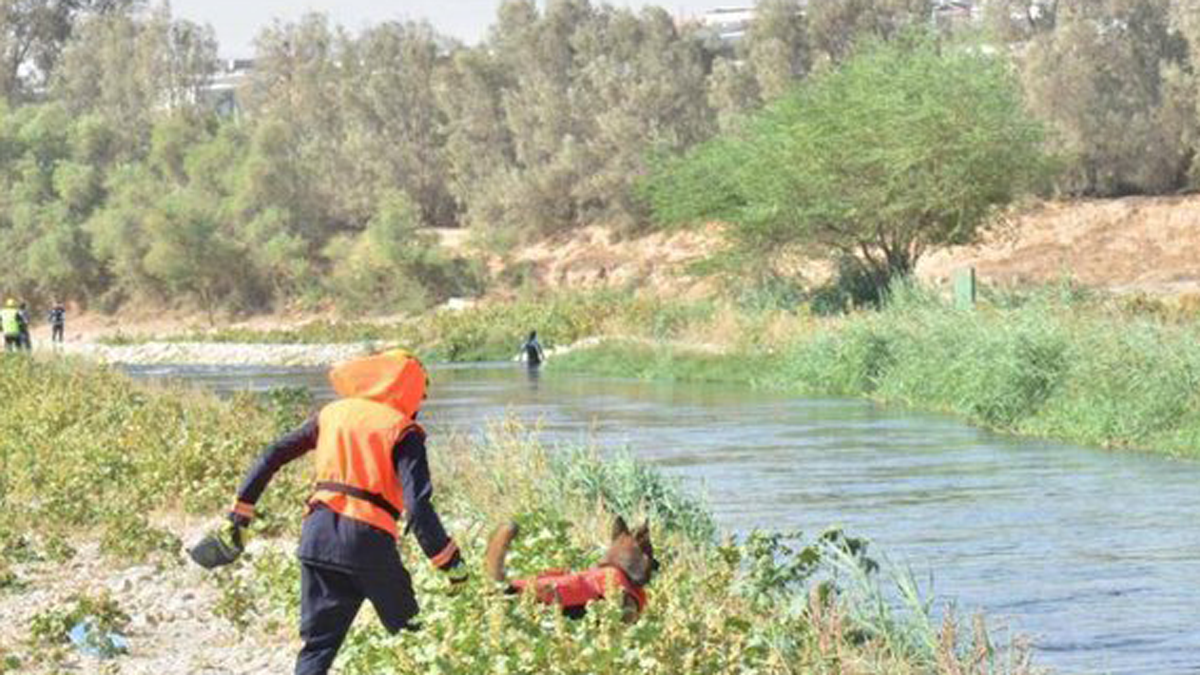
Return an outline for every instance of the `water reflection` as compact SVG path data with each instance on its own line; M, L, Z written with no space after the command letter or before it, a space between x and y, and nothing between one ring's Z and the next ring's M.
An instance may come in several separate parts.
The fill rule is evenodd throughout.
M530 391L537 392L541 374L541 365L531 362L526 365L525 370L527 381L529 383Z

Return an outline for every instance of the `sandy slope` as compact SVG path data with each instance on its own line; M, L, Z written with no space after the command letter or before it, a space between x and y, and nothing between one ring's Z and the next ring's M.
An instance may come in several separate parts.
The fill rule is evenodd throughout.
M918 267L920 277L944 281L958 268L973 265L983 280L1004 284L1053 282L1068 277L1086 285L1121 292L1143 292L1158 294L1200 293L1200 196L1150 198L1146 197L1045 204L1018 216L996 230L977 246L957 248L932 254Z
M1046 283L1069 277L1086 285L1121 292L1140 291L1157 294L1200 292L1200 195L1172 197L1133 197L1120 199L1049 202L1010 215L978 245L936 252L926 257L917 268L920 278L943 283L960 267L975 266L982 281L1003 284ZM704 292L705 284L684 274L689 264L720 250L720 232L715 227L702 232L659 233L635 239L621 239L603 227L589 227L566 236L545 241L516 252L505 265L526 265L541 286L554 288L607 287L651 288L676 295ZM825 277L826 266L808 263L802 271L811 279ZM471 243L460 235L447 235L445 244L466 250Z

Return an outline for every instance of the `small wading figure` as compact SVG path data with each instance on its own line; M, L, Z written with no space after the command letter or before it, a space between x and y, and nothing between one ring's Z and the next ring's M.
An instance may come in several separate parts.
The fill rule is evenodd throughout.
M529 336L521 348L521 353L517 355L519 359L523 358L530 369L539 367L545 359L545 354L538 340L536 330L530 332Z
M446 532L430 501L432 490L423 429L415 421L426 395L427 375L421 363L407 352L396 350L338 365L329 376L340 399L324 407L315 417L269 446L248 472L229 518L237 540L254 515L254 506L275 473L284 465L313 451L316 481L303 524L298 553L301 563L301 602L300 635L305 642L295 665L295 675L321 675L329 669L363 601L370 600L386 630L392 633L419 628L412 620L419 613L413 586L397 550L398 522L403 512L424 554L435 567L446 572L452 587L467 580L459 549Z
M61 301L57 301L49 312L47 317L52 329L52 342L61 344L64 340L65 322L65 306Z

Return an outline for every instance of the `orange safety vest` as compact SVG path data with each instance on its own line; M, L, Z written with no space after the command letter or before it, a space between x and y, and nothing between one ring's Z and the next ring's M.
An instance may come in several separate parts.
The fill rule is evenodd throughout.
M315 490L309 503L320 503L343 516L358 520L397 537L397 522L403 510L403 492L396 475L393 454L394 446L410 432L425 433L408 415L387 404L360 398L345 398L324 406L319 415L317 446L315 452Z
M548 604L556 603L565 608L585 607L588 603L604 598L609 579L636 603L639 612L643 611L647 602L647 595L645 590L634 585L619 567L605 565L574 573L563 570L552 570L529 580L514 580L511 585L519 591L523 591L532 584L539 601Z

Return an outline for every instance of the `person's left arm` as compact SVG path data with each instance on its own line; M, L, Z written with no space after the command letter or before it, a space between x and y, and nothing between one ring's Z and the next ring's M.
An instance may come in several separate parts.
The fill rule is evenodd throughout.
M426 454L425 435L421 430L414 430L405 435L396 445L393 451L397 477L401 484L407 521L406 532L411 531L425 555L436 568L445 571L459 567L462 562L461 554L455 542L447 533L432 503L433 488Z

